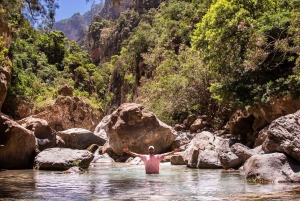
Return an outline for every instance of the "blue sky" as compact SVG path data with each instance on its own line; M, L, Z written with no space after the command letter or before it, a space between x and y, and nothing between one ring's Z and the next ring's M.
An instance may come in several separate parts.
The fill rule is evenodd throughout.
M86 0L57 0L58 5L59 3L60 8L56 10L55 21L58 21L64 19L69 18L79 11L80 14L84 14L87 11L91 9L92 1L92 0L89 1L91 2L86 3ZM103 1L104 0L97 0L94 2L99 3Z

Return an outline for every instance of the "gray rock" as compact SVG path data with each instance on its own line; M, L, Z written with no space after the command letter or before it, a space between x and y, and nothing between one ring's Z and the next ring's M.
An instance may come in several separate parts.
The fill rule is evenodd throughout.
M174 165L186 165L182 155L179 155L175 154L177 155L172 155L170 159L171 164Z
M185 162L186 163L188 167L195 168L222 168L219 158L219 153L221 153L225 152L225 151L221 149L225 149L223 144L225 143L226 145L226 140L220 137L214 136L212 133L205 131L196 135L195 137L188 146L183 155ZM229 145L227 148L229 149ZM228 146L228 141L227 144Z
M267 137L265 141L263 142L262 147L262 148L266 154L267 153L280 152L285 153L291 156L297 160L300 161L300 134L299 136L300 130L300 110L295 113L284 116L283 116L273 121L269 126L267 132Z
M222 152L219 156L221 164L224 169L234 168L238 168L243 165L246 160L257 153L253 150L244 145L239 143L236 143L230 147L230 151L228 152Z
M39 153L35 158L34 163L34 167L35 169L46 170L66 170L74 166L78 166L82 168L88 168L90 164L94 157L92 153L87 150L75 150L67 148L49 148Z
M273 153L270 154L255 155L248 159L245 163L243 167L245 171L245 178L249 181L260 183L266 183L273 182L271 183L286 182L300 182L300 164L294 161L287 158L285 154L281 153Z
M41 119L29 117L18 121L18 122L20 125L33 132L37 140L37 143L39 151L43 151L44 149L51 148L56 146L56 131L51 128L48 124L48 122L42 119Z
M89 147L90 145L95 144L96 144L100 146L104 145L106 141L100 137L96 135L90 131L85 129L79 128L74 128L63 131L57 132L57 135L63 140L65 144L60 145L64 148L79 149L85 149Z

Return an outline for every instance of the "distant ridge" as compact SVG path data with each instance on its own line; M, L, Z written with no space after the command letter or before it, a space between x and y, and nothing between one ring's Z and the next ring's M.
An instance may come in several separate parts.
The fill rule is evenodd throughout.
M92 22L94 14L99 14L103 8L104 4L103 3L99 3L94 5L91 10L87 11L85 14L81 15L80 13L76 13L71 17L54 23L53 30L58 30L62 31L69 40L73 40L77 42L79 42L78 41L82 35L82 34L88 30L88 25Z

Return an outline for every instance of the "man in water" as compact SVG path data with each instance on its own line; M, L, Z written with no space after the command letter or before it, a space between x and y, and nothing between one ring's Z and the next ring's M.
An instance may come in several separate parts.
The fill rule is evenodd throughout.
M162 154L156 155L154 153L155 151L154 146L149 146L148 151L149 149L149 155L145 155L139 154L132 152L127 148L124 148L123 151L133 156L141 158L145 165L146 174L158 174L159 172L159 166L160 162L165 156L173 154L176 152L180 151L180 149L179 148L175 148L174 151Z

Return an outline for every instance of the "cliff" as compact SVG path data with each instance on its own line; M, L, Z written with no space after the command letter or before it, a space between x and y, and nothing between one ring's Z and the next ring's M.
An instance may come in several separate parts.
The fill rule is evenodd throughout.
M87 30L87 26L91 23L95 14L99 14L104 6L103 3L98 3L100 4L97 4L90 10L83 15L79 13L74 14L71 18L65 19L54 23L53 30L59 30L63 32L69 40L71 40L78 41L84 34Z

